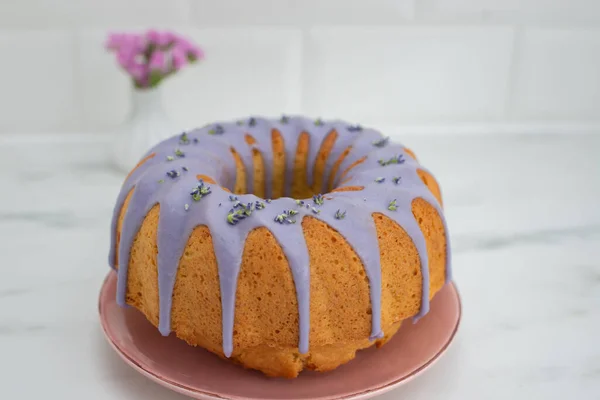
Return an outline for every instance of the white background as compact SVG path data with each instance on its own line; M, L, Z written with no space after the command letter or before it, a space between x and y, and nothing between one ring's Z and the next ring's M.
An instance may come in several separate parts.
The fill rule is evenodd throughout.
M283 112L344 119L380 126L409 126L418 130L528 131L559 132L600 131L600 1L593 0L240 0L4 0L0 1L0 132L71 133L110 132L126 118L130 108L130 85L125 75L118 70L115 59L102 48L107 31L153 27L174 28L189 35L206 50L206 61L187 70L165 83L165 108L178 123L190 128L212 120L252 114L277 115Z

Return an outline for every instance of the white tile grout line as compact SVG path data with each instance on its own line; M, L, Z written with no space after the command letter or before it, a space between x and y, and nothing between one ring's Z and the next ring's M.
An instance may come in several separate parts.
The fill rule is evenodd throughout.
M383 133L391 136L416 134L421 135L436 136L459 135L491 136L498 135L565 135L600 134L600 121L587 123L567 122L512 123L485 123L461 124L457 123L422 125L362 124L365 126L372 127L379 130ZM112 143L115 134L104 132L80 132L62 133L58 132L0 133L0 145L31 144L54 144L58 143L73 144L93 144L104 145Z

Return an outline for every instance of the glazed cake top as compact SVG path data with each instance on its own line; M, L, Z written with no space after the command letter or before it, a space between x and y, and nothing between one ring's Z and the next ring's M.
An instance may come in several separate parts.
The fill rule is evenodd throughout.
M125 305L130 249L146 215L154 205L161 204L157 237L158 252L159 330L164 336L170 333L172 297L179 261L191 233L196 226L206 225L211 232L219 273L222 306L223 350L228 358L233 350L233 329L237 282L246 236L255 228L266 227L276 238L287 258L295 284L299 311L299 349L302 354L308 352L310 288L309 256L301 224L302 218L309 215L324 222L340 233L359 256L369 280L372 311L371 340L383 337L381 326L381 270L378 242L372 213L382 213L400 225L411 238L419 254L423 280L421 308L416 318L423 316L429 309L429 272L425 238L412 212L411 204L414 199L423 198L435 208L443 221L446 237L446 281L451 279L449 237L441 206L418 175L417 170L426 170L413 159L402 145L392 143L378 131L340 121L326 121L284 116L278 119L250 118L235 122L216 123L167 139L150 150L143 161L127 178L121 189L114 210L111 229L112 236L109 263L115 269L116 251L119 259L117 298L118 304ZM316 194L311 198L295 199L290 197L295 159L299 137L303 134L309 136L306 167L306 181ZM233 149L245 166L253 166L253 153L260 152L265 166L265 199L253 194L253 167L245 167L247 193L232 194L237 172ZM324 140L332 131L336 133L335 142L325 162L324 177L330 177L334 188L340 187L344 171L351 167L349 177L342 185L361 190L326 192L329 181L323 178L321 188L314 188L314 166ZM273 132L278 133L283 141L285 153L284 197L269 200L273 193ZM117 249L117 222L127 196L133 190L125 216ZM244 141L248 134L254 141Z

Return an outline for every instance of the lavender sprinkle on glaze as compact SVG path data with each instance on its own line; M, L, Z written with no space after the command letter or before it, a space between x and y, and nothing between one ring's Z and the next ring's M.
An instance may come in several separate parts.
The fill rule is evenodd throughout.
M339 220L344 219L346 215L346 211L342 211L338 209L334 215L335 219Z
M323 205L324 203L324 198L322 194L318 194L313 196L313 202L318 205Z
M381 160L383 159L378 160L378 162L381 166L385 166L393 164L401 164L405 163L405 159L404 159L403 155L398 155L391 158L387 160Z
M180 174L179 172L175 170L170 170L172 171L168 171L166 174L169 178L174 179L180 176Z
M186 132L183 132L180 136L179 143L182 145L188 145L190 142L189 138Z
M238 209L232 208L227 215L227 222L232 225L236 225L239 222L252 215L253 208L253 204L249 203L246 205L238 202Z
M291 217L297 214L298 214L298 212L294 210L284 210L282 214L278 214L274 219L274 221L279 223L282 224L292 224L296 223L296 220L292 218Z
M384 147L388 144L389 140L389 137L385 137L378 140L372 142L373 146L380 148Z
M190 194L192 197L194 201L199 201L204 197L210 194L211 194L211 190L209 186L206 186L202 180L198 181L198 185L194 188Z
M209 135L220 135L224 134L225 130L222 125L217 124L211 129L208 132Z

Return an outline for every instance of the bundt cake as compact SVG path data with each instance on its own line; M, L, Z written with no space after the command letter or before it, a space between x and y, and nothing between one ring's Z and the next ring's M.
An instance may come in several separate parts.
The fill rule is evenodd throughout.
M442 211L440 190L432 175L419 165L413 153L372 129L337 121L284 116L279 119L250 118L234 122L212 124L168 139L150 150L126 178L114 208L109 264L118 272L117 303L136 307L164 335L174 334L194 346L200 346L220 356L270 376L294 378L305 368L325 372L353 359L357 350L388 342L406 318L418 319L428 312L430 300L451 277L448 232Z

